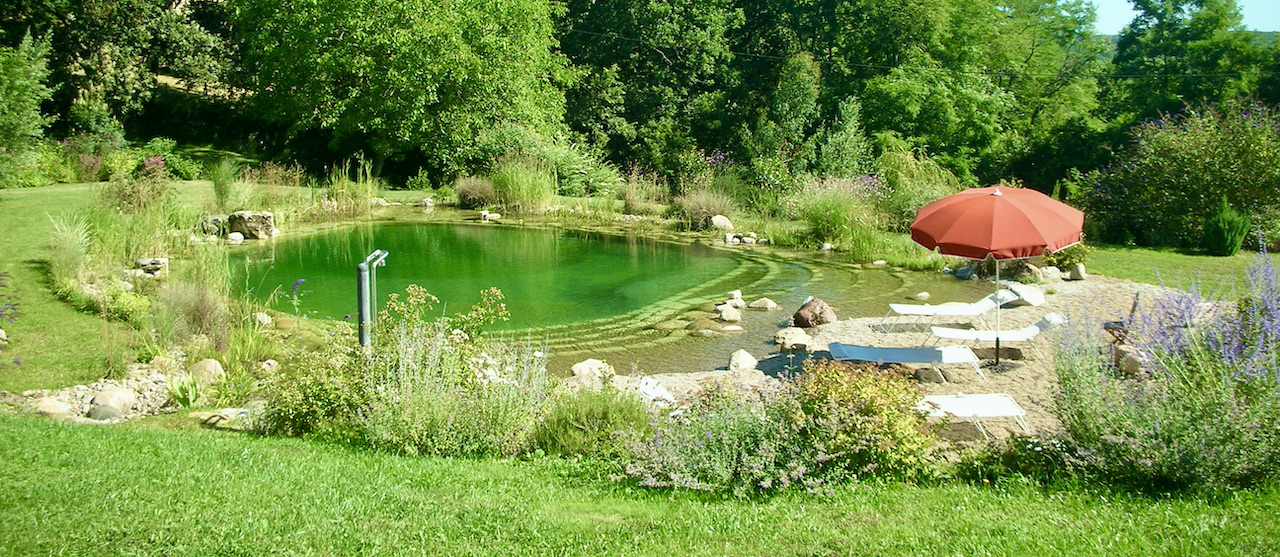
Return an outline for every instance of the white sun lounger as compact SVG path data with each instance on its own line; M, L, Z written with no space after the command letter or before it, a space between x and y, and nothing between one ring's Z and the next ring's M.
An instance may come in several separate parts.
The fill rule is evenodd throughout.
M924 397L923 401L916 406L917 410L927 413L931 417L969 418L987 440L989 437L979 420L986 418L1012 418L1029 435L1030 431L1024 420L1025 412L1010 395L1002 393L982 394L933 395Z
M929 364L946 383L945 375L936 367L941 364L969 364L985 382L986 378L978 364L979 360L968 346L954 346L907 348L895 348L841 344L837 342L829 344L829 351L836 360L853 360L878 363L921 364Z
M1038 357L1043 357L1034 342L1037 337L1045 331L1067 322L1066 317L1059 313L1049 313L1035 323L1021 329L1004 331L986 330L962 329L933 326L931 330L933 338L972 342L1024 342L1029 344Z
M890 304L890 310L882 320L881 327L886 333L892 330L904 316L914 316L917 322L924 318L928 318L930 324L936 317L968 317L979 318L1003 304L1016 300L1020 297L1011 290L1001 289L973 303L947 303L935 305L929 304ZM897 314L890 324L889 317Z

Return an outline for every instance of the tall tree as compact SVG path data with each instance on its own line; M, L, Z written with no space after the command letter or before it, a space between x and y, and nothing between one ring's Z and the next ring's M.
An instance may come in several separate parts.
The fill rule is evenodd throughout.
M552 51L551 4L546 0L506 0L460 3L425 0L234 0L232 7L254 103L266 117L286 125L295 134L318 130L330 136L335 149L367 152L377 160L419 150L434 170L445 175L463 171L478 151L477 136L496 126L522 126L546 132L562 119L563 99L553 82L563 65Z
M1234 0L1130 0L1139 14L1121 33L1113 60L1113 72L1125 77L1115 82L1108 94L1108 113L1122 125L1167 112L1176 112L1184 107L1229 100L1252 91L1257 80L1262 51L1255 35L1243 27L1241 14Z

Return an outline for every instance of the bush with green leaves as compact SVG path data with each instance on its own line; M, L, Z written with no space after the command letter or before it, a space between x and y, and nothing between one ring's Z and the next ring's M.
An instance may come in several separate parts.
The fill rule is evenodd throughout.
M1204 224L1201 242L1201 246L1208 254L1216 256L1230 256L1238 252L1250 229L1249 219L1236 211L1230 206L1224 195L1216 212L1209 215Z
M1110 243L1134 243L1145 246L1196 247L1210 215L1219 210L1219 200L1225 195L1245 217L1275 213L1280 204L1275 192L1280 190L1280 128L1280 111L1267 105L1234 101L1212 106L1193 108L1144 122L1132 129L1133 144L1116 157L1115 163L1084 184L1082 193L1091 236ZM1263 240L1271 245L1278 239L1269 237Z
M735 205L733 199L719 191L708 189L698 189L677 197L673 202L671 209L674 216L684 223L689 230L704 230L710 228L712 217L717 215L730 216L735 210Z
M496 201L493 184L488 178L471 176L457 179L455 190L460 208L473 209L494 205Z
M609 384L598 390L583 388L562 390L553 395L541 414L532 434L532 446L548 454L569 456L581 455L611 458L624 455L626 443L638 437L643 438L651 433L653 420L649 413L647 403L634 394L620 391Z
M824 360L809 360L800 377L786 381L777 388L754 395L713 384L694 405L675 418L660 424L655 434L630 445L630 460L624 464L625 474L641 486L731 493L737 496L765 495L795 488L818 490L843 482L869 477L911 479L928 476L930 452L935 440L925 424L925 416L914 408L920 397L917 388L902 372Z
M891 231L907 232L918 210L929 203L958 192L963 188L956 176L933 160L913 152L904 146L891 143L885 147L877 162L879 173L878 179L883 183L883 194L877 198L877 206L888 218Z
M235 204L237 195L236 189L240 176L240 165L232 159L223 158L211 163L205 171L212 183L215 200L216 211L226 212L236 208Z
M1095 249L1091 246L1081 242L1055 252L1045 253L1043 259L1045 265L1057 267L1060 269L1065 269L1078 263L1085 263Z
M553 199L557 190L555 173L541 163L532 159L514 159L500 162L490 176L496 203L505 211L513 213L542 213Z

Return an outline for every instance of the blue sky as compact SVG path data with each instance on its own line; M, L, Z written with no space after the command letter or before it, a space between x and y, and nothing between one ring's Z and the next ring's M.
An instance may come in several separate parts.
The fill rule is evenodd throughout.
M1244 25L1250 29L1260 31L1280 31L1280 0L1235 0L1242 11ZM1097 18L1096 29L1099 34L1115 35L1134 18L1135 13L1127 0L1092 0L1097 8Z

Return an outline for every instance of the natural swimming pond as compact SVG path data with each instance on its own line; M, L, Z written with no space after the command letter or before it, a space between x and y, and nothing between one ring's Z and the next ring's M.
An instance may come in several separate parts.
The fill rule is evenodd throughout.
M821 297L837 309L841 318L883 314L890 302L903 301L922 289L932 292L934 301L970 301L990 293L990 285L956 280L940 273L916 273L883 268L865 269L810 254L794 257L762 247L717 248L703 244L678 244L640 237L495 225L392 223L343 228L296 238L263 243L233 254L233 267L243 274L240 283L251 295L283 312L303 315L331 319L356 318L356 265L375 249L388 250L387 266L376 268L378 303L416 283L441 300L436 310L454 313L467 310L487 287L501 288L512 320L489 328L498 334L541 342L549 348L553 373L563 373L571 363L590 357L608 359L622 372L633 362L646 372L693 371L723 366L730 352L743 347L760 358L769 352L772 335L809 294ZM686 330L657 330L653 326L710 309L736 288L750 301L766 295L781 304L782 312L744 312L744 333L707 338L692 335Z

